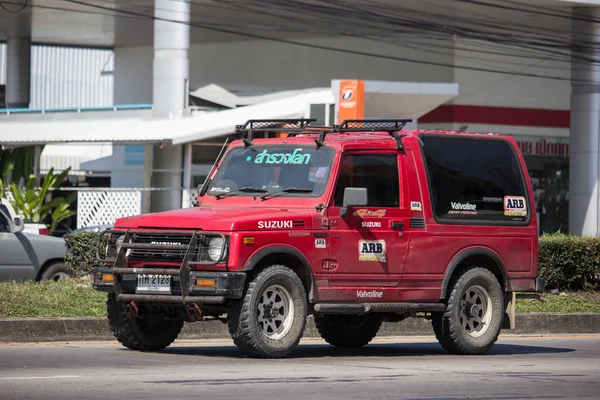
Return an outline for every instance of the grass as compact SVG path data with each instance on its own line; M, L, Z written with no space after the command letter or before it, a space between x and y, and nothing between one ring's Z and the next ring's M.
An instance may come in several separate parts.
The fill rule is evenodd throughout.
M570 292L563 295L549 293L545 293L543 297L546 301L541 303L539 300L523 299L517 299L516 310L519 313L548 312L560 312L564 313L575 312L596 312L600 313L600 292Z
M69 279L56 282L49 281L40 283L28 282L23 283L5 282L0 282L0 318L21 317L69 317L102 316L106 315L106 294L93 289L89 279Z
M0 282L0 318L29 317L71 317L106 316L105 306L106 294L94 290L88 278L63 280L58 282L27 283ZM546 293L543 297L548 301L542 302L536 300L518 299L516 307L518 313L547 312L600 312L600 292L577 292L561 295Z

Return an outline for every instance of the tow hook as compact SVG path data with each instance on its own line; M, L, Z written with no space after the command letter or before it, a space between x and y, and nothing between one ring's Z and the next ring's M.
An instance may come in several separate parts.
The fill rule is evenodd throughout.
M129 303L125 304L125 306L126 314L131 318L137 318L138 316L138 308L137 304L133 301L132 301Z
M194 322L199 321L202 319L202 312L198 304L194 303L195 304L188 304L186 308L190 322Z

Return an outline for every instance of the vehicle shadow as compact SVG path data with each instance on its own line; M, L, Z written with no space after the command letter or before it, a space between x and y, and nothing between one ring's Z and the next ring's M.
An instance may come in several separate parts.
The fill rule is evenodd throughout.
M358 349L350 349L338 348L324 344L301 344L286 358L290 359L340 357L382 358L416 356L454 356L445 351L437 342L420 342L404 343L373 343ZM235 346L201 346L196 347L187 345L167 348L162 353L170 354L196 356L234 358L246 358ZM575 351L574 349L566 348L497 343L486 356L526 355L533 354L552 354L567 353Z

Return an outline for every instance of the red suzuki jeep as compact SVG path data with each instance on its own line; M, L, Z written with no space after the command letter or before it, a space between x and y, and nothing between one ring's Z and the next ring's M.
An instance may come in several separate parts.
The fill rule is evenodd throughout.
M333 346L362 347L375 337L383 321L399 322L408 317L429 318L440 344L452 354L483 354L491 348L503 327L514 327L514 292L543 291L543 281L537 277L538 238L534 200L524 161L513 138L494 135L435 131L402 131L407 120L348 120L336 126L311 126L311 120L253 120L235 128L244 138L232 143L200 189L196 207L119 219L113 229L102 233L98 249L104 266L94 271L94 288L108 292L108 318L116 338L127 348L150 351L167 347L176 339L185 321L226 318L233 341L247 355L258 357L283 357L292 351L303 335L308 314L312 314L320 335ZM287 132L287 137L254 139L255 132Z

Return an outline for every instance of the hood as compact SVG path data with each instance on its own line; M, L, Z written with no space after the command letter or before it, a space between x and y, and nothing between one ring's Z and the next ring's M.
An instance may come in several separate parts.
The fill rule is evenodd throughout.
M312 216L315 212L315 208L296 208L290 209L278 207L271 208L261 207L226 207L202 206L154 213L118 219L115 224L115 229L131 228L154 229L200 229L206 231L252 231L275 230L312 229Z

